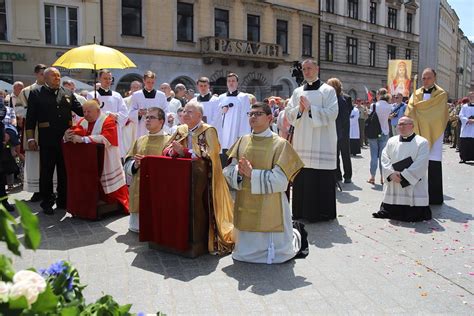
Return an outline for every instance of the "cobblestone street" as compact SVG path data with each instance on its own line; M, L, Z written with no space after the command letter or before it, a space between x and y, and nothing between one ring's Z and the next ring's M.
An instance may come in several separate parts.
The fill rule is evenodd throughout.
M14 258L15 269L32 267L43 268L60 259L69 260L79 270L82 282L88 285L84 293L88 301L95 300L104 293L113 295L120 304L133 303L132 312L154 313L158 310L168 314L348 314L445 314L474 315L474 258L473 253L474 165L458 164L459 156L445 144L443 161L445 204L432 207L434 220L413 224L371 218L371 213L377 210L382 198L382 185L372 186L366 182L369 175L369 150L363 149L362 156L353 159L353 184L343 184L343 192L337 192L338 218L334 222L307 224L311 251L307 258L273 266L234 262L230 256L220 257L206 255L192 260L150 249L146 243L139 243L137 235L128 231L128 217L115 216L94 222L75 219L61 211L50 217L38 213L43 234L42 244L36 252L22 250L23 258ZM31 194L20 192L11 196L18 199L29 199ZM39 204L31 203L34 212L40 212Z

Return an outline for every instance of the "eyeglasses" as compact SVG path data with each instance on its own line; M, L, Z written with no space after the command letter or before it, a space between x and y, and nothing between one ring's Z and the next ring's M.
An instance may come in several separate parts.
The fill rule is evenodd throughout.
M400 126L413 125L412 123L399 123L396 125Z
M181 112L184 114L190 114L194 113L194 111L184 110Z
M153 116L145 116L146 121L147 120L160 119L159 117Z
M247 116L250 117L259 117L263 115L266 115L266 113L262 111L256 111L254 112L247 112Z

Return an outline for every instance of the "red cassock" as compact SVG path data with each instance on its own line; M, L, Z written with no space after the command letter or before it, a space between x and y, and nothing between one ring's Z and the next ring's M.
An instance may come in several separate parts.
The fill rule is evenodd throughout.
M128 213L129 207L129 193L125 182L125 178L120 159L120 153L118 145L118 137L117 124L113 118L108 116L104 118L101 117L95 122L90 123L82 119L72 129L75 134L89 139L90 143L101 144L105 145L104 161L102 175L100 178L101 185L99 186L100 190L99 198L109 204L117 202L123 206L125 212ZM113 174L107 179L106 174ZM101 124L101 128L94 125Z

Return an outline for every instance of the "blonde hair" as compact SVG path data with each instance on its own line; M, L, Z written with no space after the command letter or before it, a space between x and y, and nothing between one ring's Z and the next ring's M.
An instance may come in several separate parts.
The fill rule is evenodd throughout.
M337 97L338 96L342 95L342 85L341 81L337 78L331 78L327 80L327 84L331 86L335 89L336 93Z
M387 90L388 89L382 88L381 88L377 91L377 95L379 96L379 99L383 100L388 102L389 101L391 97Z

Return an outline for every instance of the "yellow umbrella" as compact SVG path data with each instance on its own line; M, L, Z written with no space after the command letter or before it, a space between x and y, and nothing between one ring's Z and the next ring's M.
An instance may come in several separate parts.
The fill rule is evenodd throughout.
M126 55L115 49L105 46L94 44L86 45L71 49L58 58L52 65L55 66L71 69L95 69L93 70L110 68L114 69L122 69L136 67L136 66Z

